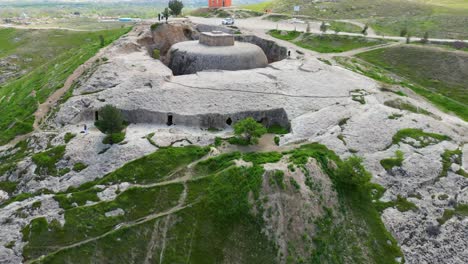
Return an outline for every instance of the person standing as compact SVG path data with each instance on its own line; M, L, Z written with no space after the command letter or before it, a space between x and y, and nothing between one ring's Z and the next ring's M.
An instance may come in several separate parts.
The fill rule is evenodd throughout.
M161 19L161 15L162 14L158 13L158 20L160 23Z

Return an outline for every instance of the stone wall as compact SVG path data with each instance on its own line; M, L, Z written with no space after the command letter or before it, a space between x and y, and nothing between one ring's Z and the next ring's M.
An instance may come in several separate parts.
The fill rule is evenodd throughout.
M268 63L271 63L279 61L284 59L287 58L287 48L284 47L279 45L273 41L264 39L253 35L236 35L235 37L235 41L246 42L257 45L258 46L263 50L268 59Z
M234 46L219 47L213 46L210 47L200 44L196 41L189 41L178 43L172 46L167 56L168 63L168 67L172 70L174 75L193 74L197 72L209 70L228 70L232 71L250 69L265 67L268 65L268 59L260 47L249 43L236 42Z
M176 125L192 127L197 127L206 129L211 128L224 129L229 127L239 121L249 117L253 118L267 127L274 125L279 125L290 130L290 122L287 114L285 110L281 108L272 109L231 113L222 114L218 113L213 113L189 115L167 112L154 111L142 109L121 110L125 120L130 123L147 123L164 125L168 125L168 120L173 123L169 125ZM95 120L97 110L89 109L85 111L82 111L80 121Z

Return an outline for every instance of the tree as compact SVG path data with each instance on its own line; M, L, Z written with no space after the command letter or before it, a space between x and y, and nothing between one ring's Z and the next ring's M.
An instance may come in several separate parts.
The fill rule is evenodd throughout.
M181 13L184 6L185 5L181 2L183 1L175 0L170 0L168 4L169 9L171 10L171 14L177 16L179 16Z
M114 106L110 105L106 105L99 110L99 120L94 124L104 133L109 134L118 133L122 131L124 127L124 123L123 125L124 120L120 110L118 109Z
M363 188L367 187L368 183L369 183L372 176L363 166L361 157L353 156L343 161L343 162L338 168L335 174L336 179L338 184L342 187L349 189Z
M165 8L162 14L163 14L163 15L166 19L167 22L167 19L169 16L170 15L169 8Z
M324 22L322 22L320 26L320 30L323 34L324 33L327 31L328 27L326 23Z
M267 129L261 124L256 122L253 118L249 117L234 124L234 131L235 135L241 137L249 143L256 143L258 142L258 138L262 136L263 134L267 133Z
M362 31L360 32L365 36L367 36L368 32L367 33L368 28L369 28L367 24L366 23Z

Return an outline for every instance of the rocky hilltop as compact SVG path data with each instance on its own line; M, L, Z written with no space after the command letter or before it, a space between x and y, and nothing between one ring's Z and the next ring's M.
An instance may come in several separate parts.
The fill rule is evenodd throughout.
M17 187L11 192L0 191L0 263L21 263L34 260L40 263L88 263L92 262L159 263L299 263L303 261L336 261L344 263L468 263L468 187L468 124L458 118L440 111L410 91L405 91L409 96L400 96L375 81L337 66L322 62L311 55L257 36L241 36L236 39L256 44L265 51L270 63L267 67L240 71L204 71L193 74L174 76L164 62L165 53L176 42L197 39L197 26L186 21L162 26L139 25L112 45L76 83L71 97L58 105L39 131L25 141L1 149L0 161L13 165L0 173L0 180L14 182ZM275 145L271 134L262 137L258 146L243 147L232 145L221 140L232 136L232 123L250 116L268 126L278 125L288 130ZM105 135L93 126L100 108L108 104L119 107L128 123L124 143L112 145L101 143ZM353 174L371 176L372 193L369 200L345 184ZM44 154L54 161L45 168L41 160ZM403 103L419 111L400 110ZM81 133L85 124L91 129L86 133ZM166 26L168 34L158 34ZM285 56L287 50L292 50L292 57Z

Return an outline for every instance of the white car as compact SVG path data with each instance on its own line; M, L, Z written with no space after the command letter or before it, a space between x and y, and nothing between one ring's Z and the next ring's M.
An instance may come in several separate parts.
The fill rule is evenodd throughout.
M222 20L222 25L234 25L234 19L232 18L226 18Z

